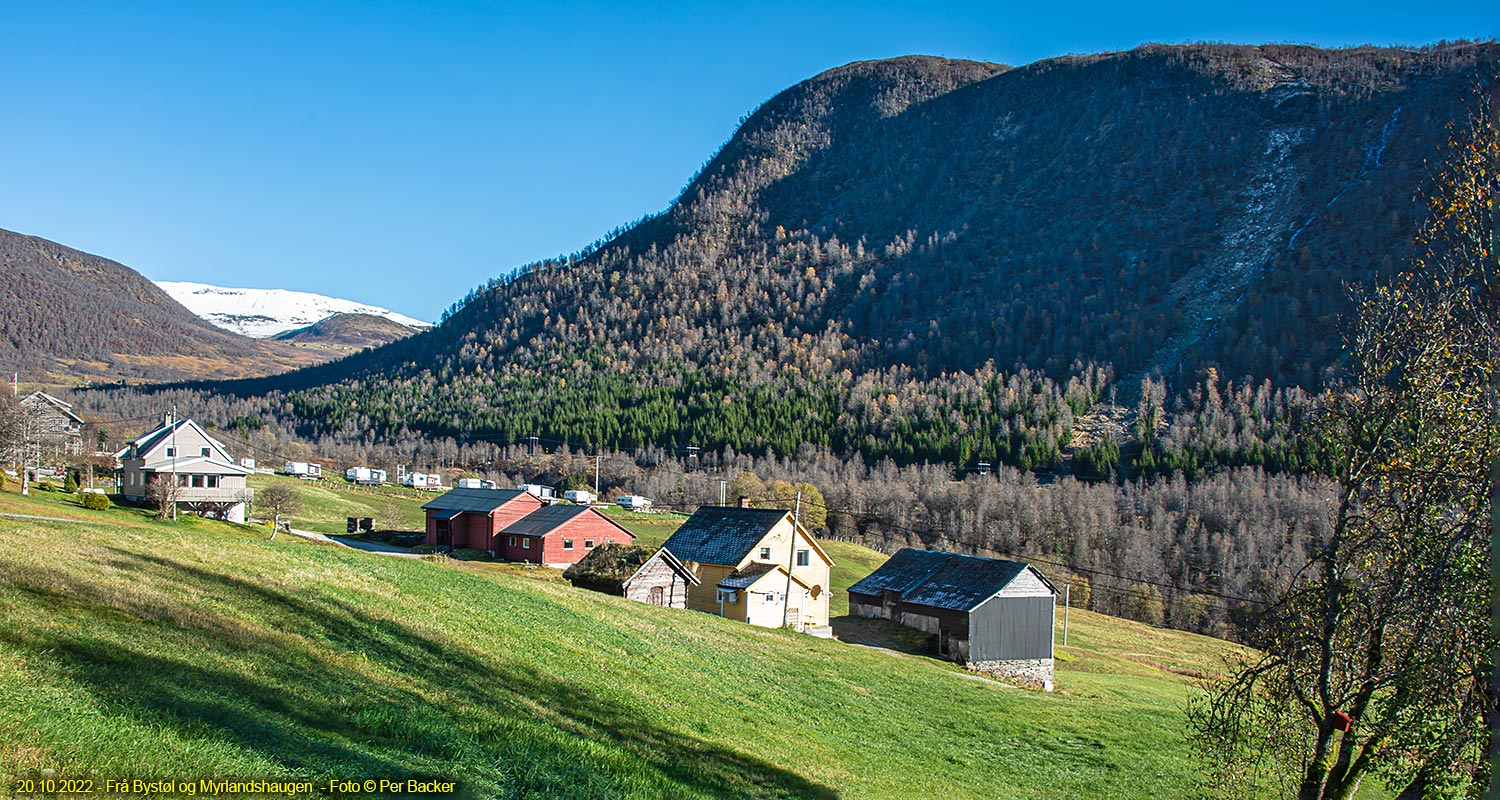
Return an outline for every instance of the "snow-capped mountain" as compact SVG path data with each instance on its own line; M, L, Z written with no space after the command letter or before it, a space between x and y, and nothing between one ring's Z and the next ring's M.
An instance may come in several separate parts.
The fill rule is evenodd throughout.
M376 306L305 292L275 289L229 288L190 282L155 281L156 285L195 314L218 327L254 338L265 338L310 325L336 314L353 313L376 315L416 329L431 328L432 324Z

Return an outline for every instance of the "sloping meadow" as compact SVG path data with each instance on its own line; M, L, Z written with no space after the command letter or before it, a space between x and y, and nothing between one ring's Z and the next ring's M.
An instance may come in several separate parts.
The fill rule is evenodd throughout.
M0 776L9 788L25 777L108 780L309 780L323 794L332 780L444 780L471 797L1149 797L1193 797L1193 771L1181 733L1187 686L1166 672L1059 671L1061 691L1047 696L980 681L928 660L728 622L708 615L648 607L559 585L420 560L387 558L225 527L138 522L119 515L118 521L66 523L0 518Z

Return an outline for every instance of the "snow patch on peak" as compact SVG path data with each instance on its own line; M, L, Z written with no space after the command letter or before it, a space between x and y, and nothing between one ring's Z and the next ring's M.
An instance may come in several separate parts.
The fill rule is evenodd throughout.
M313 324L335 314L358 313L380 316L410 327L421 329L430 328L432 324L376 306L305 292L277 289L231 288L191 282L155 281L156 285L195 314L218 327L253 338L265 338Z

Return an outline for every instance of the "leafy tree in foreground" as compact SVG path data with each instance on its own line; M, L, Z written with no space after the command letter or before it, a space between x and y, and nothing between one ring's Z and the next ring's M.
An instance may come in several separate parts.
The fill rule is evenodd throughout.
M1496 357L1496 181L1500 174L1500 145L1492 115L1485 113L1461 143L1431 200L1424 256L1405 274L1361 300L1348 348L1352 371L1347 384L1326 399L1316 422L1340 488L1331 499L1334 529L1260 623L1254 642L1261 652L1189 706L1190 734L1211 764L1214 786L1224 795L1262 796L1271 791L1305 800L1353 798L1365 777L1382 777L1412 797L1478 797L1488 781L1490 659L1496 642L1490 627L1490 465L1497 454L1495 392L1500 373Z

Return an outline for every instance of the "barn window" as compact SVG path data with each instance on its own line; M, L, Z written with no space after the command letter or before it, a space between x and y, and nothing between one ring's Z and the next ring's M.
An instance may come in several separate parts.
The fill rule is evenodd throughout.
M563 550L570 550L574 549L574 544L573 540L569 539L563 539Z
M759 551L759 558L763 560L771 560L771 548L768 546L762 546Z
M796 552L796 566L809 566L810 562L810 551L806 549L801 549Z
M523 537L521 541L522 541L522 549L530 549L530 541L531 541L529 537Z
M517 544L517 537L511 536L508 540L508 547L515 547Z
M586 539L584 544L586 550L594 549L595 545L595 540L591 539Z

